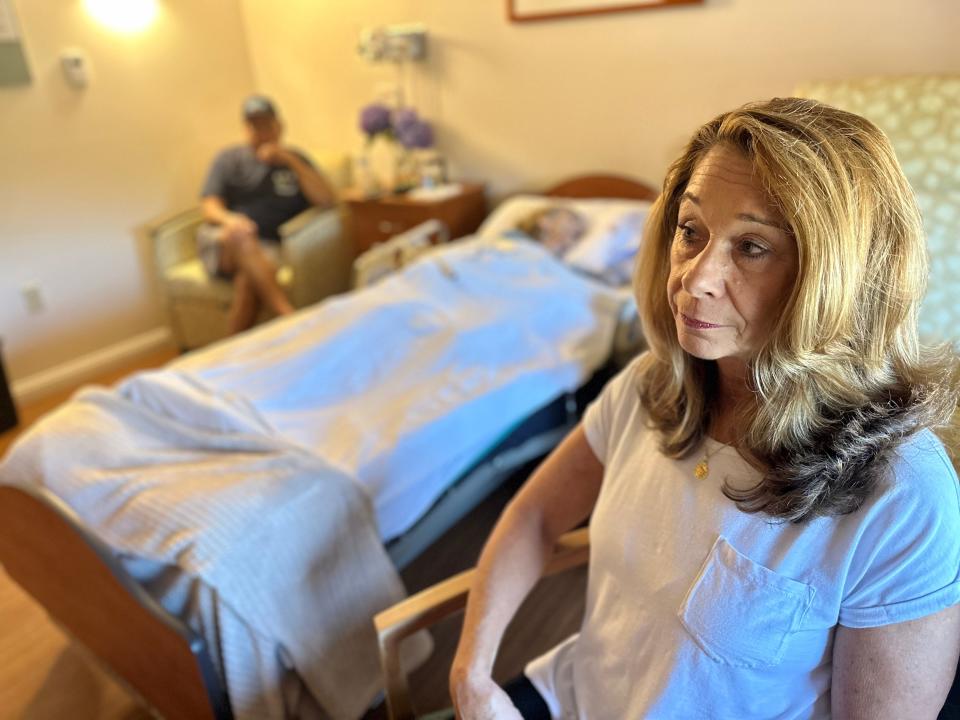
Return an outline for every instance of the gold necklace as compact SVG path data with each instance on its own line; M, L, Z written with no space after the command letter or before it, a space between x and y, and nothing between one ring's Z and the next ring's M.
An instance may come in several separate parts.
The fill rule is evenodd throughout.
M704 457L698 462L694 469L694 475L696 479L703 480L707 478L709 474L709 458L725 447L725 446L721 444L713 450L708 452L706 450L706 441L704 441L705 447Z

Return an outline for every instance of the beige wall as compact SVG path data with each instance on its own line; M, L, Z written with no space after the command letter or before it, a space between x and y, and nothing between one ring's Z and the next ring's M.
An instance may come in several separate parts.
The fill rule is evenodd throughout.
M277 95L301 117L314 117L308 132L315 141L355 150L361 143L355 127L356 109L372 98L374 85L393 76L389 69L369 66L354 52L360 27L398 21L424 21L431 31L432 57L417 79L423 107L440 120L440 143L461 175L490 181L497 195L521 188L536 188L568 174L597 169L620 170L657 183L691 130L714 114L749 100L789 93L800 81L867 75L960 71L960 3L947 0L708 0L702 5L528 24L508 23L502 0L356 0L346 3L289 0L281 4L260 0L243 0L256 83Z
M411 19L410 0L351 0L347 2L288 0L278 3L271 0L239 0L244 13L252 67L257 87L274 97L285 119L287 139L316 153L350 152L360 144L361 137L356 130L356 117L361 105L371 99L371 94L378 83L392 82L396 76L391 67L375 66L363 62L357 54L358 38L362 28L371 24L396 23ZM456 0L455 6L471 4L475 0Z
M804 79L960 70L960 3L949 0L708 0L704 5L534 24L509 24L502 0L282 0L160 0L160 14L148 30L124 37L89 20L80 0L16 0L34 80L28 87L0 89L0 332L11 376L22 378L163 325L145 245L135 234L147 221L192 203L212 153L239 133L236 102L254 87L275 94L287 119L288 139L321 157L361 147L355 115L381 84L394 82L393 69L368 65L355 54L358 35L363 26L420 19L429 25L432 41L431 59L410 81L419 106L438 122L440 144L459 176L488 180L497 196L521 188L536 188L571 173L600 169L627 172L656 184L690 130L713 114L750 99L786 93ZM83 47L93 63L94 81L80 93L65 86L57 60L65 46ZM20 294L23 284L40 283L48 308L42 315L28 316Z
M145 245L135 233L146 221L194 203L204 171L217 147L240 136L239 101L254 87L241 16L237 0L161 0L155 23L144 31L127 35L109 31L90 19L80 0L20 0L16 4L34 82L26 87L0 89L0 331L9 372L16 380L163 325ZM64 47L81 47L90 58L94 78L86 90L68 88L59 69L59 54ZM20 293L23 284L39 283L48 307L41 315L28 315Z

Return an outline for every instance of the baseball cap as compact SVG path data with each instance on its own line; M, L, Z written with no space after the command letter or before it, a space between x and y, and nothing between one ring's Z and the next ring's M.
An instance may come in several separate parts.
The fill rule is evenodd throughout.
M276 116L277 114L275 106L271 99L262 95L250 95L244 102L242 108L242 112L244 119L248 120L256 116L265 115Z

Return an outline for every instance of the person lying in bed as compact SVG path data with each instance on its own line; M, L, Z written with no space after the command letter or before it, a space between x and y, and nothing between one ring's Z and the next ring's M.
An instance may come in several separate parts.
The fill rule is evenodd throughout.
M584 217L572 209L560 205L540 209L518 222L516 228L518 234L535 240L552 252L557 258L561 257L568 251L583 237L587 230L587 223Z
M923 348L918 341L917 310L924 293L927 264L920 212L887 138L872 123L855 115L808 100L788 98L746 105L703 125L671 168L647 224L634 285L649 349L612 380L578 426L533 475L502 515L482 553L449 683L459 718L850 718L934 720L947 696L960 651L960 506L957 477L933 429L947 425L958 400L958 360L948 348ZM527 666L524 674L503 690L490 678L497 647L508 622L539 576L558 536L589 518L591 546L586 611L580 632Z

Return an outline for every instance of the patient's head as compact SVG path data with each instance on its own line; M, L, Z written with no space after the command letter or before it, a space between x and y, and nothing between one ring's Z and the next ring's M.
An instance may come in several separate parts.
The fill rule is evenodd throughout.
M578 213L569 208L560 206L553 206L538 210L517 224L517 229L541 243L555 255L559 257L565 253L585 234L587 227L585 219Z

